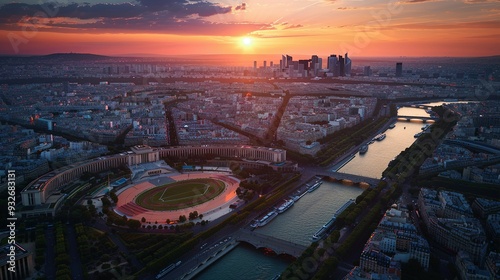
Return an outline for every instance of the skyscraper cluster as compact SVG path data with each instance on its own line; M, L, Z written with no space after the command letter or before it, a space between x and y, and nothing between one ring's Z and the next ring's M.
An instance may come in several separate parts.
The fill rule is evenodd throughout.
M316 55L312 55L311 59L307 59L295 61L293 60L292 56L286 55L282 55L282 59L280 61L280 68L283 72L287 72L292 73L292 71L297 71L299 76L331 76L336 77L350 75L352 62L347 53L344 56L332 54L327 59L327 68L323 70L322 59Z
M328 57L327 64L327 68L329 73L332 73L334 77L350 75L351 71L351 60L348 56L347 52L343 58L342 55L338 55L333 54Z

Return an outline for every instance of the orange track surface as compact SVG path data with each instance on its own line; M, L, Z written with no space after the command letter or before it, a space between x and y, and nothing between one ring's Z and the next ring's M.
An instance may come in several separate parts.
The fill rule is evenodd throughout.
M149 222L153 222L158 221L158 224L164 224L166 219L177 220L181 214L188 216L190 212L196 211L201 214L218 209L222 205L236 199L237 197L235 192L239 185L238 181L222 174L208 173L192 173L188 174L182 174L170 177L176 181L180 181L189 179L206 178L212 178L222 180L226 185L226 189L217 197L205 203L191 207L183 209L171 211L154 211L143 208L137 205L132 201L141 193L146 190L156 187L157 186L146 181L130 187L123 191L118 196L118 202L115 211L121 215L125 214L130 218L140 220L144 217ZM225 205L224 207L229 207Z

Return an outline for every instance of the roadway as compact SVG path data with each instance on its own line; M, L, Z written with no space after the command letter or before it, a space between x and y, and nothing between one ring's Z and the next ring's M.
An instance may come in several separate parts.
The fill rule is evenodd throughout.
M181 279L184 275L184 279L187 279L193 276L209 266L206 262L210 259L222 253L220 251L230 244L236 244L237 242L234 237L234 232L238 229L233 226L228 226L209 238L199 243L196 247L185 254L177 261L181 261L181 264L172 271L159 279L167 280L174 279ZM155 279L155 275L144 279ZM166 267L171 264L165 264Z
M76 233L73 225L67 224L66 227L67 236L66 236L68 243L68 254L71 260L70 265L71 275L73 280L81 280L85 279L83 273L82 263L80 257L78 246Z
M45 239L46 243L45 254L45 277L50 280L55 279L56 272L55 255L55 247L56 243L55 234L55 229L52 227L45 229Z

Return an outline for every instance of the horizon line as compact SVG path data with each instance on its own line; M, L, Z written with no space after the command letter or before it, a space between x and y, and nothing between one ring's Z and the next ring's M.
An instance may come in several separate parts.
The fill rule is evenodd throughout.
M37 54L1 54L0 52L0 57L39 57L59 54L64 55L74 54L77 55L92 55L108 57L133 57L137 58L144 57L152 58L173 57L198 56L220 56L227 55L236 56L234 55L243 56L269 56L273 55L280 56L284 54L295 56L310 56L314 55L323 56L328 56L331 54L318 54L310 53L312 54L280 53L271 53L253 54L245 53L247 54L235 53L218 53L202 54L198 53L186 54L169 54L141 53L133 54L135 53L123 54L111 54L113 55L105 54L94 53L72 52L53 52L55 53ZM491 55L465 56L448 56L444 55L428 56L413 56L409 55L391 56L358 56L354 55L353 57L366 58L477 58L500 57L500 52L499 54ZM346 52L347 54L350 52Z

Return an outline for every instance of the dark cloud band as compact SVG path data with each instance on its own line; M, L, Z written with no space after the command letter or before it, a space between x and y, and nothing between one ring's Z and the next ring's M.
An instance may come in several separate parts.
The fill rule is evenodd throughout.
M192 26L209 33L210 26L220 27L220 25L212 25L203 18L215 15L228 13L232 12L232 7L199 0L168 0L164 1L158 0L139 0L136 4L130 3L123 3L115 4L101 3L92 5L72 3L63 5L55 3L43 5L22 3L11 3L0 6L0 29L15 29L20 21L39 16L48 8L55 12L47 18L69 18L76 19L76 23L61 23L61 21L54 20L44 24L38 29L65 28L112 29L146 30L157 31L165 30L167 32L177 28L185 28L192 31ZM181 29L175 33L184 33ZM91 23L83 22L91 19Z

